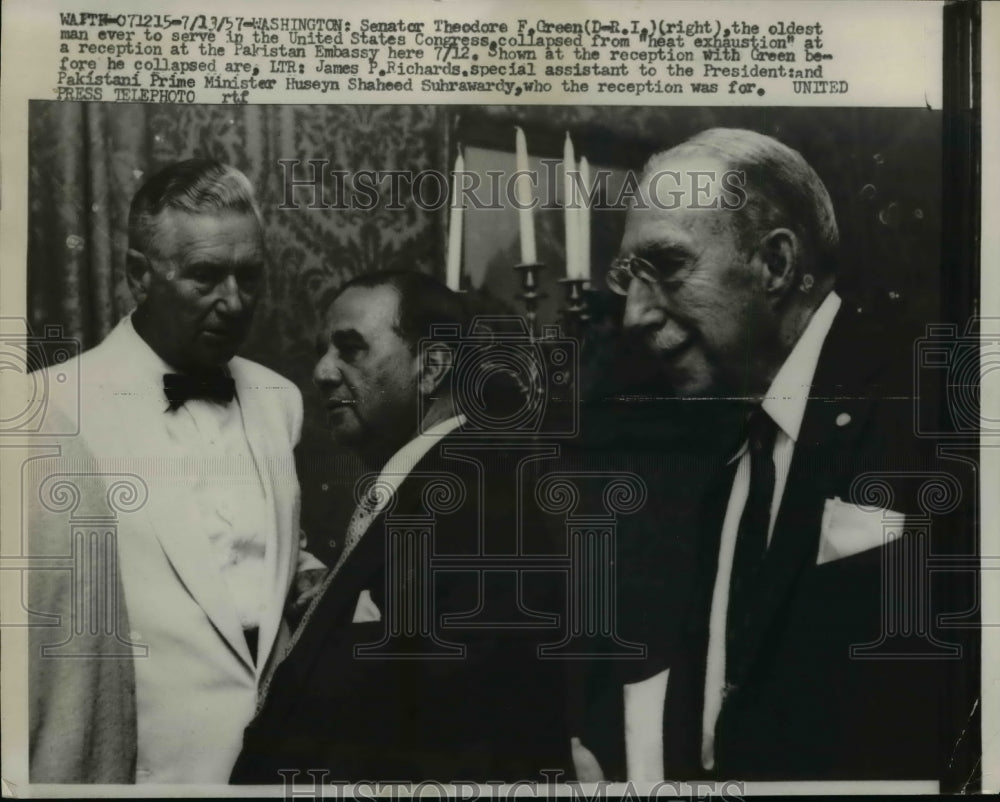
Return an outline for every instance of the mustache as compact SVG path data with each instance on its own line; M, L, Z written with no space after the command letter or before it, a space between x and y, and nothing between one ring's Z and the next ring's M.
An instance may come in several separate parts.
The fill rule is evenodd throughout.
M692 333L684 327L674 321L668 321L661 325L653 324L623 329L622 334L623 345L629 350L660 355L669 354L682 350L693 338Z

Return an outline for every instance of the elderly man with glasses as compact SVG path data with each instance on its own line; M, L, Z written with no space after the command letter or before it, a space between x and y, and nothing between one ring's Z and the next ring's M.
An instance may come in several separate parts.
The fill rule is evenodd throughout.
M835 292L839 232L830 196L817 174L799 153L770 137L748 130L712 129L650 159L642 176L639 199L628 212L621 253L606 277L610 289L624 298L624 330L657 363L673 395L692 400L724 399L743 408L741 432L717 466L696 527L693 590L674 624L676 638L667 658L623 682L625 775L638 781L686 777L729 779L941 779L946 773L957 717L947 672L963 670L955 634L939 631L939 612L965 610L943 604L939 580L905 557L928 545L903 525L904 516L928 514L912 477L925 475L930 461L914 433L911 339L893 337ZM887 645L897 628L884 611L896 609L926 624L919 637ZM930 521L936 549L945 539L950 519L943 508ZM861 490L869 480L881 481L892 491L876 500ZM655 614L630 597L623 606L624 617ZM663 584L672 582L671 565L644 565L635 570L661 573ZM670 512L660 519L663 539L672 537ZM664 176L675 185L688 188L663 194ZM919 583L921 594L904 596Z

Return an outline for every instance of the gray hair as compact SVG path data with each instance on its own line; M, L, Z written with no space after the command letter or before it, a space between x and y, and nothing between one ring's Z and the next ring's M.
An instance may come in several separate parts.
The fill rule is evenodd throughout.
M128 223L128 249L147 255L151 248L155 250L159 218L166 210L194 213L231 212L252 215L261 224L260 213L255 201L253 188L246 176L237 169L213 160L196 158L175 163L158 172L146 181L133 198L130 208Z
M701 132L671 149L655 154L646 165L647 174L658 163L669 158L697 154L709 155L721 159L728 169L744 173L747 199L740 227L745 247L749 247L760 234L781 226L792 229L803 242L806 254L819 274L830 275L836 271L839 232L830 196L823 182L800 153L771 137L747 129L713 128Z

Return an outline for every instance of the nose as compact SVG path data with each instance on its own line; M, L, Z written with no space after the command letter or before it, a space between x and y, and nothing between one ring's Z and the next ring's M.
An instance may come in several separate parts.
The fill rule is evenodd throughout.
M665 312L656 293L646 282L634 278L629 285L627 294L623 320L623 326L627 329L638 329L663 323L665 316Z
M220 284L218 288L218 297L224 309L231 315L238 315L244 310L245 302L235 275L230 274Z
M316 365L313 372L313 382L316 387L324 391L328 391L340 385L342 381L342 375L339 368L339 361L330 347L319 360Z

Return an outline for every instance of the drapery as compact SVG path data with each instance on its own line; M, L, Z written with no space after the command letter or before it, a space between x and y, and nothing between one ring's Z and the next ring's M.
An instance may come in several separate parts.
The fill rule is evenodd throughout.
M300 386L305 403L305 423L299 455L305 529L318 540L312 548L336 551L340 544L326 533L341 531L352 509L351 486L360 469L353 459L331 449L320 399L311 386L318 318L331 291L350 276L375 269L412 267L443 276L448 209L425 209L404 193L401 208L392 208L384 194L373 209L311 208L309 187L294 190L298 208L282 209L287 167L280 160L298 160L295 178L307 177L311 159L330 171L451 170L456 133L470 145L513 149L513 124L524 126L533 155L555 156L567 130L579 144L578 156L597 144L615 164L641 164L646 155L712 126L748 127L773 135L802 151L829 188L837 212L843 246L838 289L848 301L890 319L921 323L941 321L942 118L940 112L918 109L739 108L369 105L168 105L32 101L29 116L28 322L36 333L53 324L86 348L96 345L133 306L125 280L127 212L132 196L148 175L172 162L195 156L215 158L243 170L257 190L271 262L267 290L241 354L277 370ZM558 257L562 234L557 213L539 221L540 250L556 256L547 271L551 279L563 274ZM623 214L595 216L595 257L607 256L619 238ZM483 262L506 265L516 254L516 243L481 240ZM521 308L516 298L502 298L513 309Z
M31 108L29 201L31 205L28 258L30 323L38 331L44 324L59 324L86 349L98 343L133 305L124 279L128 203L148 175L172 162L195 156L214 158L239 168L249 177L258 194L271 261L268 288L244 354L278 369L300 384L310 373L316 309L326 292L354 274L380 268L415 267L432 273L441 271L443 237L442 214L408 202L404 211L386 210L384 202L371 209L309 209L310 188L294 190L298 209L283 209L285 171L299 179L309 174L308 160L325 160L328 170L440 169L446 162L446 122L440 108L425 106L194 106L131 104L33 103ZM279 164L281 159L299 159L298 167ZM308 364L298 362L306 352Z
M253 329L240 353L288 376L302 389L306 415L299 457L303 497L303 526L313 539L313 548L326 559L340 547L334 534L352 510L351 485L360 468L350 456L332 450L321 402L311 385L318 319L330 291L351 276L376 269L415 268L443 276L445 210L425 209L405 200L403 210L386 209L387 199L372 209L310 209L310 188L294 190L295 209L280 209L285 193L285 170L298 179L309 176L309 160L325 160L327 170L443 169L448 160L447 116L439 106L332 106L176 105L33 102L30 109L29 157L28 311L33 332L55 324L85 350L97 344L134 305L125 280L128 207L135 192L151 174L170 163L192 157L214 158L244 171L257 191L270 263L266 292L257 309ZM283 166L278 160L300 160L298 167Z

